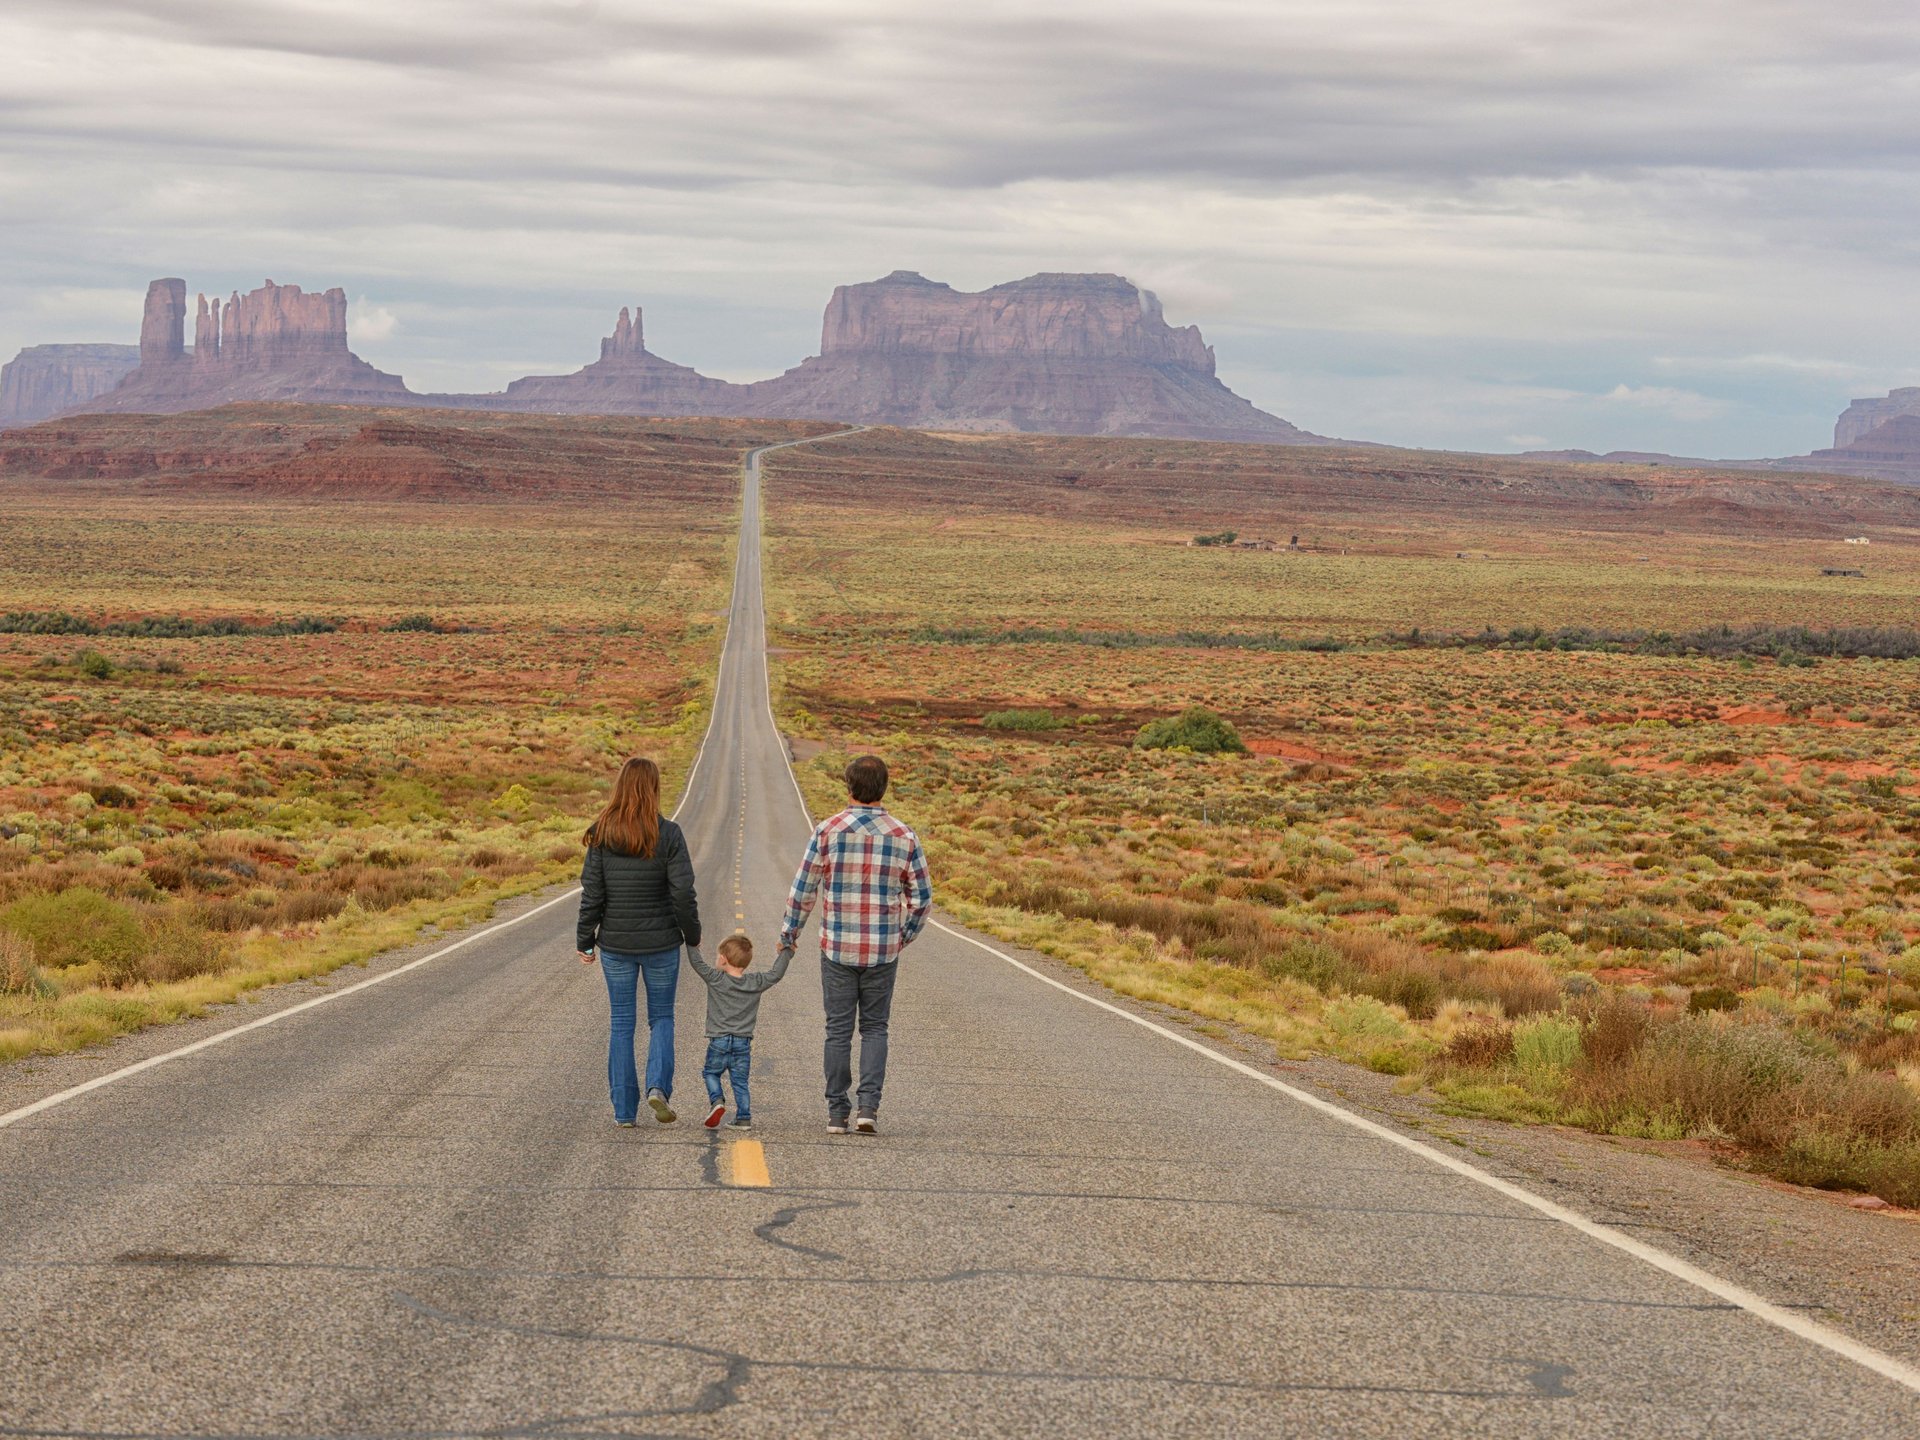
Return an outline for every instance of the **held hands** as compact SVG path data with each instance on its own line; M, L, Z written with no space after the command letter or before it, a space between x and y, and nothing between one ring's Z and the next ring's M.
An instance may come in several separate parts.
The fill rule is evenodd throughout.
M583 950L577 952L577 957L580 963L584 965L593 965L596 961L596 953L592 950Z
M796 953L794 946L786 946L780 948L776 953L776 960L784 958L790 964Z

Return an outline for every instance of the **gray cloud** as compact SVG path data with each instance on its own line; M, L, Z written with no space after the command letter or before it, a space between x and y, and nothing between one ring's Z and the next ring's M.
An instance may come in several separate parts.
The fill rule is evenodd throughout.
M1405 0L1114 0L1065 6L816 0L805 7L713 0L699 7L473 0L11 0L0 16L0 349L43 340L126 337L145 278L167 271L213 291L275 278L346 286L393 319L361 330L368 357L422 385L462 389L587 360L616 305L641 301L661 353L734 377L771 373L805 354L829 286L906 265L972 287L1043 269L1115 268L1162 289L1173 319L1206 326L1228 380L1258 402L1315 430L1494 447L1518 433L1570 444L1750 454L1818 444L1847 390L1910 382L1920 208L1920 25L1905 0L1822 7L1803 0L1487 0L1468 8ZM1769 354L1833 357L1829 367L1740 364Z

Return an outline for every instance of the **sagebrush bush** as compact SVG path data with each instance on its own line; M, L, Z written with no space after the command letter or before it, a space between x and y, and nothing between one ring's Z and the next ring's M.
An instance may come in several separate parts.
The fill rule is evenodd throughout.
M1203 706L1192 706L1178 716L1152 721L1142 727L1134 742L1138 749L1183 749L1199 753L1243 753L1247 749L1234 726L1227 720Z
M53 893L32 894L17 900L0 911L0 926L28 939L40 964L54 969L96 963L111 975L137 963L143 941L141 927L133 909L81 885Z
M228 953L218 939L183 914L167 910L150 918L145 928L143 951L136 964L118 983L130 983L136 979L154 983L165 983L220 971L229 963Z

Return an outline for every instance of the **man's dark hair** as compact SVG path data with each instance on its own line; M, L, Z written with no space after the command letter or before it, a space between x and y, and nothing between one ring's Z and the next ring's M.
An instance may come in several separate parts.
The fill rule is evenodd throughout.
M864 755L852 761L845 770L844 776L851 798L857 803L870 805L879 803L887 791L889 780L888 768L883 760L873 755Z

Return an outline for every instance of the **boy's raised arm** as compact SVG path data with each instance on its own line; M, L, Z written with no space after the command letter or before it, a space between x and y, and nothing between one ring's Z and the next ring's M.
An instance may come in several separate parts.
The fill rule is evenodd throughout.
M688 961L705 982L710 983L718 978L719 972L701 954L698 948L689 946L686 950Z

